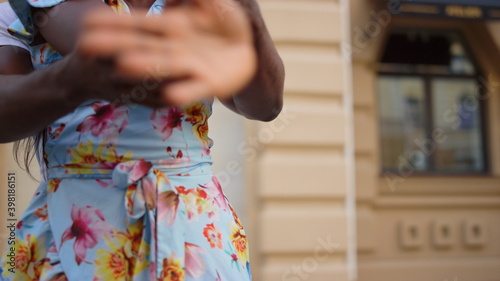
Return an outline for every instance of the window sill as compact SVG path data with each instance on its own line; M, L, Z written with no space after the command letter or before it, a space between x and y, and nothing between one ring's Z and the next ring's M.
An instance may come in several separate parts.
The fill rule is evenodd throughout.
M495 195L500 196L500 177L490 175L478 174L470 175L451 176L447 175L443 176L433 175L414 175L406 178L400 177L393 177L393 178L381 176L378 182L378 193L381 195L391 196L412 195L439 195L468 196Z

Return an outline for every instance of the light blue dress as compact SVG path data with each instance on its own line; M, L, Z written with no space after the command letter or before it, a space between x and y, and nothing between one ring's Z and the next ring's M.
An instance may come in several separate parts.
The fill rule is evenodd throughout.
M169 107L156 110L138 105L122 105L100 100L91 100L82 104L71 113L59 119L47 128L47 141L44 147L44 160L48 168L48 180L41 183L29 206L17 224L16 238L3 257L0 275L6 280L41 281L69 280L73 281L158 280L246 281L251 279L247 239L241 223L222 191L220 184L212 173L210 151L212 142L207 133L212 101L202 101L182 107ZM30 41L36 32L32 22L29 6L46 7L57 5L62 0L12 0L11 4L20 19L10 26L10 32ZM38 70L63 58L48 43L30 47L34 65ZM123 0L108 3L116 12L127 13L128 8ZM150 9L149 14L160 14L164 6L162 0L157 0Z

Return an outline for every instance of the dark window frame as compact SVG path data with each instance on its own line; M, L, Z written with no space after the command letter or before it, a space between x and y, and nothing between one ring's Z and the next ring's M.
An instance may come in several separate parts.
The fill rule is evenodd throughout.
M480 97L484 97L487 92L484 83L487 82L481 66L476 59L470 47L465 39L463 32L451 29L449 30L444 29L442 30L431 30L436 33L454 33L458 35L462 44L469 59L475 68L475 74L449 74L439 73L419 72L415 67L414 71L403 71L399 69L405 69L402 65L392 64L385 64L379 61L379 69L377 72L377 80L381 77L412 77L422 79L424 83L425 97L425 105L429 114L425 121L426 123L426 138L430 139L435 128L433 117L434 113L433 98L437 93L432 93L432 83L433 79L473 79L477 84ZM435 169L435 153L429 154L429 168L425 171L420 171L416 170L413 175L420 176L490 176L492 172L491 167L491 159L488 152L490 151L489 140L490 133L489 131L488 106L487 99L478 99L480 114L479 113L480 123L481 151L483 159L484 169L481 171L464 173L460 171L441 171ZM383 156L380 152L380 160L381 174L390 173L398 174L399 170L383 168ZM382 134L380 128L381 120L378 118L379 151L382 152ZM410 30L413 28L401 28L400 30ZM377 92L377 101L379 101L379 97ZM396 69L391 72L391 68ZM428 64L427 67L433 67Z

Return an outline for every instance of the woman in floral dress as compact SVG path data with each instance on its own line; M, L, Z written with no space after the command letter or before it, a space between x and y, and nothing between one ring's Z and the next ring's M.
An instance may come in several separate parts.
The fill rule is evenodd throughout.
M0 60L12 65L25 64L27 53L31 58L32 72L0 66L0 128L3 142L17 140L37 133L42 142L41 159L48 173L17 225L16 236L9 244L2 260L1 275L4 280L165 280L240 281L251 280L248 240L240 220L227 200L217 179L212 173L210 151L212 142L208 135L208 123L213 99L217 98L234 111L249 118L267 121L273 119L281 110L283 79L282 65L266 30L255 2L246 0L243 6L233 0L190 1L165 4L163 0L138 1L62 0L11 0L10 4L18 17L9 27L9 32L18 39L30 43L29 52L13 52L0 47ZM139 10L148 6L147 15Z

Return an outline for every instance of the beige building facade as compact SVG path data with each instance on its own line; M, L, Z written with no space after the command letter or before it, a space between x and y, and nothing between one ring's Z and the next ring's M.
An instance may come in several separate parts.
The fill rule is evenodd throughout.
M452 280L489 281L500 280L500 141L500 41L500 25L494 21L402 15L400 1L361 0L259 0L261 8L277 47L286 65L285 108L280 117L271 123L258 123L249 121L233 122L235 139L232 145L237 157L221 161L238 161L230 167L224 163L215 169L231 173L235 165L245 169L230 176L233 181L243 182L244 187L230 194L242 215L250 239L254 281L324 281L331 280L394 281ZM456 156L451 149L439 149L426 155L425 163L433 163L430 168L418 161L412 166L398 166L393 170L386 168L389 157L399 157L399 147L404 145L401 140L387 138L381 109L385 101L380 89L390 90L395 84L383 87L383 78L410 74L387 74L385 61L391 52L387 51L394 34L410 34L411 29L416 35L408 35L410 39L419 36L422 29L431 34L459 34L467 46L467 52L473 59L485 98L481 102L481 151L476 153L485 166L478 173L442 172L435 168L441 164L453 167ZM1 145L0 180L5 183L8 171L17 171L18 200L21 210L31 197L34 185L12 161L10 145ZM453 144L454 135L449 131L441 146L447 148ZM427 141L410 151L417 155L425 154ZM451 12L473 17L477 9L456 10ZM6 221L6 211L3 206L0 210L0 221ZM395 148L394 153L382 149L387 142ZM431 86L433 77L430 72L424 75ZM0 238L5 239L8 234L2 227ZM397 130L416 130L409 125ZM228 133L222 132L215 138L228 137ZM224 123L228 116L212 122ZM417 165L423 165L422 171L415 171Z
M249 212L253 242L253 259L257 261L257 280L364 280L368 281L473 280L500 280L500 153L498 145L499 135L499 71L500 25L494 21L469 20L478 15L478 7L455 5L443 8L456 16L427 17L402 14L401 9L434 9L432 5L416 7L403 6L403 1L352 0L348 1L299 1L261 1L262 8L287 68L286 99L287 112L292 113L295 119L260 150L256 161L249 171ZM380 98L381 63L393 33L401 30L460 33L481 74L475 77L484 96L483 131L485 161L489 167L481 173L417 172L403 168L392 172L384 171L384 159L392 155L383 155L382 148ZM437 163L448 163L452 149L434 152ZM334 251L326 246L324 259L318 250L328 236L337 244ZM447 139L442 146L464 138L448 132ZM355 212L351 208L353 184L355 192ZM249 134L257 134L272 125L257 128ZM355 129L353 141L347 126ZM417 153L426 152L426 141ZM351 13L343 13L348 5ZM451 3L455 1L426 1ZM354 215L355 228L351 227Z

